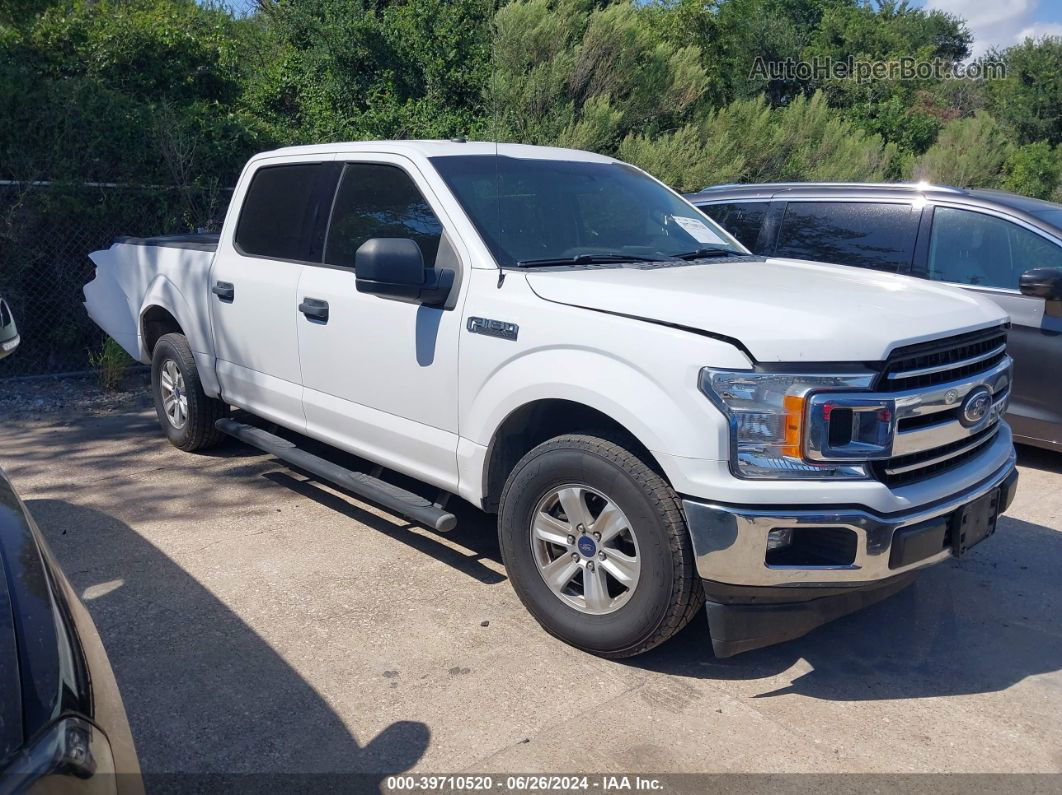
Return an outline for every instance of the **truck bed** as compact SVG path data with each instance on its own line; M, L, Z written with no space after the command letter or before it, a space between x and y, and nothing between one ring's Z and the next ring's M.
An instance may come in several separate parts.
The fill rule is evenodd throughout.
M109 248L88 255L96 266L95 278L84 286L85 307L91 318L137 360L147 363L151 360L141 340L141 314L150 307L160 307L178 319L195 353L212 355L208 302L210 269L219 238L218 234L183 234L146 238L120 237Z
M219 233L187 233L164 236L142 237L122 236L115 239L114 243L127 245L148 246L215 252L220 238Z

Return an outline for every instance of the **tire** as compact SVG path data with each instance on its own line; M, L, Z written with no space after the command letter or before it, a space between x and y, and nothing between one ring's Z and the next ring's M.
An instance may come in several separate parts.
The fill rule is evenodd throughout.
M630 442L593 435L563 435L537 446L518 463L507 480L499 504L499 534L502 557L513 586L524 605L546 631L576 648L607 658L624 658L646 652L670 638L687 624L704 603L700 580L696 575L690 538L678 497L665 480L631 450ZM571 521L566 506L579 513L591 523ZM573 565L581 570L559 588ZM623 524L628 529L607 540ZM603 531L600 539L593 537L599 525ZM555 585L547 585L547 575L554 577Z
M161 336L154 348L152 358L151 385L156 412L164 434L175 447L188 452L207 449L223 441L224 434L215 428L216 420L228 415L229 407L225 402L205 396L192 352L183 334L172 333ZM183 410L173 410L175 400Z

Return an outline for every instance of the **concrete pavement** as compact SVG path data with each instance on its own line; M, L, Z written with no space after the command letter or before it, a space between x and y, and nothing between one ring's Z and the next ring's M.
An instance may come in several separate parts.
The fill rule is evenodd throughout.
M301 475L268 456L231 442L211 455L186 455L167 445L142 400L99 416L69 413L39 418L4 418L0 427L0 460L92 614L114 665L145 772L359 771L490 772L1061 772L1062 762L1062 456L1023 450L1020 492L998 533L961 562L937 566L899 596L787 644L723 660L713 658L702 613L678 638L647 655L624 662L604 661L569 648L541 631L506 582L491 518L460 505L458 530L444 536L425 531Z

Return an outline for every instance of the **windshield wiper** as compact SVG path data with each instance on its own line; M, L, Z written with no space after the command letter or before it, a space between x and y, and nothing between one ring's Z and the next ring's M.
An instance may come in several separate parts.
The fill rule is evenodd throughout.
M688 261L692 260L712 257L731 256L739 256L741 253L732 249L716 248L701 248L692 251L670 255L675 258Z
M666 262L669 258L658 258L625 254L581 254L571 257L561 257L521 260L516 263L516 267L540 267L560 265L573 265L633 262Z

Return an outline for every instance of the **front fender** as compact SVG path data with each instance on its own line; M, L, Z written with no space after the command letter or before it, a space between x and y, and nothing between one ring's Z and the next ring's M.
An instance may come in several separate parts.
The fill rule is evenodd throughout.
M532 351L508 360L492 373L472 400L465 417L462 436L487 447L497 430L512 412L536 400L561 399L585 405L606 415L621 425L649 450L682 457L717 459L725 456L728 434L722 415L696 390L698 366L693 359L673 384L666 384L652 373L635 367L632 363L599 350L575 347L551 348ZM573 377L557 378L549 375L562 373Z

